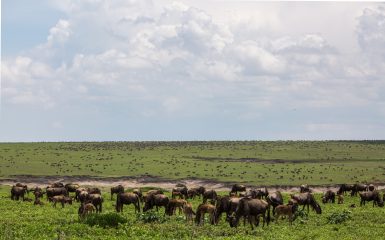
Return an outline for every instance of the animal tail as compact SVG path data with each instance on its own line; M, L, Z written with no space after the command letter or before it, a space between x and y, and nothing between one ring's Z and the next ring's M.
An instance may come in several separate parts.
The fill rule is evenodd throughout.
M200 205L199 205L196 211L196 212L195 222L198 226L200 221L201 215L201 210L200 212L201 208L200 210L202 204Z

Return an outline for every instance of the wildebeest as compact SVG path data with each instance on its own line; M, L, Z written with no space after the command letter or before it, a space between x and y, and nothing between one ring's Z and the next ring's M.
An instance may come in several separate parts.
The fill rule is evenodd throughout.
M305 185L301 185L300 188L300 193L311 192L312 192L310 188L307 184L303 184Z
M168 204L166 208L166 214L170 216L174 215L176 213L176 209L179 209L179 215L183 210L183 206L187 204L187 201L183 199L170 199Z
M95 207L97 214L98 212L101 213L102 211L102 205L104 200L103 199L101 195L102 194L88 194L85 201L88 202L92 203Z
M186 221L189 223L193 221L193 216L197 214L193 211L192 204L188 202L184 205L183 209L184 215L185 213Z
M86 218L84 217L91 213L92 213L96 210L95 206L91 203L81 203L80 208L79 206L78 213L80 218Z
M235 184L232 186L232 190L231 188L230 194L233 193L238 194L238 192L245 192L246 190L246 186L244 185L239 184Z
M376 189L375 191L364 192L360 192L359 194L361 199L360 204L360 206L365 205L366 201L373 201L373 208L376 204L377 205L381 207L385 206L384 205L384 201L381 198L379 193Z
M77 200L81 202L82 203L83 203L87 200L88 196L89 195L87 191L82 191L78 194L77 199Z
M338 204L343 204L344 202L344 196L342 194L338 194L340 195L337 195L338 200Z
M368 189L370 191L374 191L375 190L375 186L373 184L369 184Z
M64 187L67 189L68 192L75 192L76 194L76 190L80 187L79 184L72 183L68 183L67 185L66 183Z
M126 193L122 192L117 194L116 207L116 211L118 212L122 212L123 210L123 205L126 204L126 205L133 204L135 207L135 212L140 212L140 200L138 195L134 193Z
M143 203L143 195L141 189L133 189L133 191L132 192L137 195L138 195L139 198L141 203Z
M143 208L143 212L145 212L151 209L155 206L157 211L158 211L158 207L164 207L166 212L166 208L169 202L169 198L166 195L162 194L151 194L146 196L145 204Z
M275 208L279 205L283 205L283 199L282 195L280 191L276 191L268 195L266 199L268 203L272 206L273 216L275 213Z
M11 189L11 199L14 200L19 200L20 196L21 197L23 201L25 197L24 195L28 192L27 191L24 187L13 186Z
M238 206L235 212L235 217L231 216L229 220L230 226L233 227L237 227L240 219L241 217L245 217L249 222L250 224L252 229L254 229L254 225L258 226L259 221L259 217L262 216L263 220L263 225L264 227L265 223L269 224L270 220L270 207L269 203L264 200L245 197L240 199L239 202ZM266 215L267 212L267 217Z
M50 201L54 202L53 203L53 207L56 207L56 205L58 202L61 203L63 209L65 204L69 204L72 205L72 198L68 197L69 196L60 195L56 195L52 197L51 196Z
M360 184L358 182L356 185L355 183L351 192L351 196L357 196L357 192L358 193L362 191L366 191L368 190L368 186L364 184Z
M216 207L215 212L215 216L214 220L215 224L218 224L221 217L222 213L226 213L226 220L228 220L230 216L236 209L238 205L240 198L236 197L224 196L221 197L219 196L218 195L217 200L215 207Z
M177 187L173 188L172 191L173 195L172 193L173 196L177 195L174 193L179 193L179 196L183 195L183 198L187 199L188 197L188 189L185 185L181 184L178 184Z
M117 194L122 193L124 192L124 188L123 186L119 184L119 185L113 187L112 186L110 190L111 192L111 200L113 200L113 194Z
M85 190L90 194L100 194L101 196L101 190L99 188L95 187L90 187Z
M75 200L80 201L79 196L81 192L87 192L88 195L87 189L82 187L80 187L76 189L75 194Z
M215 190L208 190L204 192L203 195L203 203L206 203L208 199L213 200L211 201L216 201L217 197L217 194Z
M46 190L47 198L48 200L53 197L59 195L69 196L67 189L63 187L59 187L55 188L51 187L48 187Z
M322 201L324 204L329 202L334 203L335 203L335 193L331 190L330 189L328 190L324 193L322 197Z
M275 209L275 220L277 224L280 216L288 216L288 221L289 219L290 225L291 225L295 217L295 213L298 207L298 205L296 204L289 204L285 205L278 205Z
M203 195L206 190L203 186L198 186L200 187L196 187L188 189L188 197L191 198L195 198L195 196L198 196L199 198Z
M215 206L211 204L207 203L203 203L199 205L196 211L196 215L195 222L197 225L203 225L204 223L204 216L207 212L209 215L209 220L211 224L214 224L214 218Z
M55 182L46 187L49 188L63 188L64 186L64 184L60 182Z
M27 185L19 182L17 183L13 186L20 187L24 188L26 193L29 194L29 190Z
M350 184L341 184L337 192L337 194L344 194L349 191L352 191L354 187L354 185Z
M314 195L308 192L304 193L303 193L292 195L291 194L291 198L298 202L298 205L303 205L303 210L307 205L307 210L309 213L309 206L312 206L313 210L315 210L317 214L321 214L322 212L322 210L320 206L315 199Z

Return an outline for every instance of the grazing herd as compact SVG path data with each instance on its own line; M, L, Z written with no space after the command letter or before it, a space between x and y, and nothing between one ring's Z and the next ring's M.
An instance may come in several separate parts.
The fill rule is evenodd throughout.
M189 188L183 184L178 184L171 190L171 197L167 196L162 190L149 190L144 195L140 189L134 189L129 192L125 191L124 186L120 185L110 188L111 202L116 194L115 210L119 213L123 211L124 205L133 205L136 213L140 213L143 204L143 212L154 209L164 208L164 214L170 216L177 214L184 214L188 223L193 222L194 216L196 225L203 225L207 213L210 224L218 224L223 214L225 214L226 220L231 227L237 227L242 217L244 225L248 222L252 229L259 224L261 218L263 222L262 226L268 225L273 220L278 224L280 217L287 217L290 224L295 220L297 212L300 206L309 213L310 206L318 214L322 213L321 207L308 185L300 185L299 193L291 194L288 203L284 205L284 201L280 191L269 192L267 188L255 189L249 189L245 186L240 184L234 184L228 195L220 196L214 189L206 190L204 186ZM75 201L80 203L78 210L79 218L84 218L91 213L101 213L104 200L101 193L101 189L94 187L85 188L73 183L65 184L58 182L50 185L43 189L39 187L31 188L24 184L18 183L11 187L11 200L33 201L27 197L31 191L35 197L33 205L45 205L41 200L45 194L47 199L55 208L58 202L64 208L66 204L71 204ZM355 184L341 184L337 192L328 189L322 196L321 200L323 204L334 203L343 204L346 193L350 191L350 196L360 196L360 206L373 200L373 206L384 207L385 194L381 195L377 188L373 185ZM201 198L202 202L195 211L189 199Z

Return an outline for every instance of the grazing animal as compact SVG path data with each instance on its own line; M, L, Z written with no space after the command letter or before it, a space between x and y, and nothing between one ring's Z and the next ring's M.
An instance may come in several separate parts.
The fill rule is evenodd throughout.
M356 185L355 183L351 192L351 196L357 196L357 192L358 193L362 191L368 191L368 186L364 184L359 184L357 183Z
M46 189L47 199L49 199L55 196L61 195L68 196L69 196L68 191L67 192L66 188L62 187L52 188L54 187L50 187Z
M371 183L368 187L369 192L370 191L374 191L375 190L375 186L372 184Z
M201 195L198 191L198 190L194 188L192 189L188 189L187 196L188 194L188 198L192 199L196 199L195 198L197 195L200 199L200 195Z
M140 214L140 200L138 195L134 193L126 193L122 192L117 194L116 207L116 211L118 212L122 212L123 210L123 205L126 204L126 205L133 204L135 207L135 212L139 212Z
M162 194L151 194L146 196L145 204L143 208L143 212L145 212L151 209L152 209L155 205L157 212L159 207L163 207L165 208L165 212L166 214L166 209L169 202L169 198L166 195Z
M340 194L338 196L337 194L338 204L343 204L344 202L344 196Z
M234 213L239 203L240 198L236 197L224 196L223 197L219 197L217 198L215 214L215 224L218 224L221 217L222 213L226 213L226 220L228 221L232 213Z
M181 184L178 184L174 189L173 187L172 192L174 196L179 195L180 198L183 198L187 199L188 197L188 189L185 185Z
M193 211L192 204L188 202L183 206L183 211L185 215L186 219L186 220L188 223L193 222L193 216L197 214Z
M178 191L177 191L173 189L172 193L172 197L174 200L177 195L180 199L181 199L185 198L185 196L182 192Z
M179 209L179 215L183 210L185 204L186 206L187 202L187 201L183 199L171 199L168 204L166 208L166 214L170 216L174 215L176 213L176 209Z
M27 191L24 187L14 186L11 188L11 199L14 200L19 200L20 196L21 197L23 201L25 197L24 196L27 192Z
M72 183L68 183L67 185L66 183L64 187L67 189L68 192L72 192L75 193L76 196L76 191L80 186L78 184Z
M72 205L72 198L71 198L67 196L61 195L57 195L50 198L50 199L53 203L53 207L56 207L56 205L58 202L61 203L63 209L65 204L68 204Z
M76 201L80 201L79 196L81 192L87 192L88 193L86 188L80 187L76 189L75 194L75 199Z
M64 186L64 184L60 182L54 182L54 183L48 186L47 188L63 188Z
M385 206L384 205L384 201L381 198L379 193L376 189L376 191L362 192L359 193L361 199L360 204L360 206L365 205L366 201L373 201L373 208L376 204L377 205L381 207Z
M162 190L158 190L154 189L156 190L149 190L143 198L144 202L146 202L147 198L152 195L161 194L163 194L163 191Z
M101 195L102 194L88 194L85 201L88 202L92 203L95 207L96 211L97 214L98 212L101 213L102 211L102 205L104 200L103 199Z
M308 192L304 193L303 193L292 195L291 194L291 198L298 202L298 205L303 205L303 210L307 205L307 210L309 213L309 206L312 206L313 210L315 210L317 214L321 214L322 212L321 206L319 205L315 199L314 195Z
M20 187L24 188L26 193L27 193L27 196L29 194L29 190L27 185L22 183L16 183L14 186Z
M300 193L312 192L310 188L307 184L303 184L305 185L301 185L300 188Z
M206 203L208 199L211 199L212 201L216 201L217 197L217 194L215 190L208 190L204 192L203 195L203 203Z
M89 195L87 191L81 191L78 195L78 202L79 200L82 204L83 203L87 200L88 196Z
M133 189L133 194L134 192L137 196L138 195L139 198L141 203L143 203L143 195L141 189Z
M269 203L264 200L245 197L246 198L241 198L235 212L235 217L231 216L229 220L229 223L231 227L237 227L240 219L241 217L245 217L249 222L253 231L254 225L258 227L259 221L259 217L262 216L263 220L263 226L264 226L266 222L268 226L270 219L270 207ZM267 212L267 217L266 215Z
M323 195L322 197L322 201L324 204L329 203L327 202L335 203L335 193L331 190L327 190Z
M238 192L244 192L246 191L246 187L245 185L235 184L232 186L231 192L230 190L230 194L233 193L238 194Z
M275 191L277 192L274 192L269 195L268 195L266 199L268 203L272 206L273 216L275 213L275 208L279 205L283 205L283 199L282 195L280 191Z
M117 194L125 192L124 191L124 187L122 185L118 185L118 186L111 187L110 192L111 190L111 200L113 200L113 194Z
M209 215L209 220L211 224L214 224L214 220L215 206L211 204L207 203L203 203L199 205L196 211L196 215L195 222L197 225L203 225L204 223L204 216L207 212Z
M78 213L80 218L84 218L91 213L95 212L96 210L95 206L91 203L81 203L80 208L79 206Z
M352 191L354 187L354 185L350 184L349 184L341 184L338 190L337 189L337 194L341 194L345 195L347 193L345 192Z
M35 198L34 203L34 205L41 205L41 206L45 204L42 202L41 202L40 198Z
M292 223L295 219L295 212L297 211L298 205L296 204L289 204L285 205L278 205L275 209L275 220L277 224L280 216L288 216L288 220L289 220L291 226Z

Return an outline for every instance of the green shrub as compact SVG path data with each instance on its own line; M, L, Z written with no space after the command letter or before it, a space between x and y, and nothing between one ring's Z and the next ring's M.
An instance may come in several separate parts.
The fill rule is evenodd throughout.
M151 210L146 212L140 213L137 214L137 220L146 223L150 223L155 222L162 223L166 221L164 214L157 212L153 210Z
M327 218L327 222L330 224L339 224L344 222L350 219L351 219L351 211L347 210L342 211L344 212L335 212L328 216Z
M118 227L119 224L123 224L127 222L127 219L120 215L116 213L110 212L112 213L96 214L91 214L86 217L83 222L91 226L95 226L96 225L104 228L109 227Z

